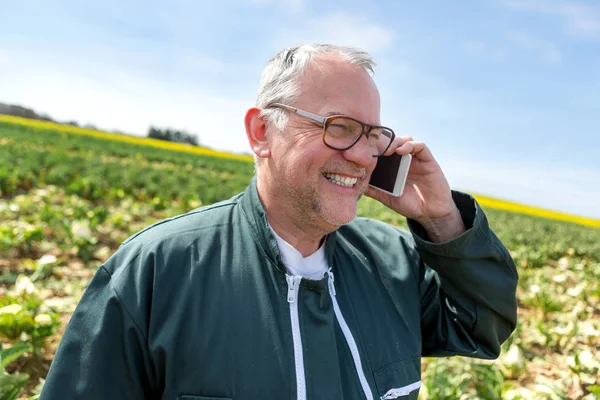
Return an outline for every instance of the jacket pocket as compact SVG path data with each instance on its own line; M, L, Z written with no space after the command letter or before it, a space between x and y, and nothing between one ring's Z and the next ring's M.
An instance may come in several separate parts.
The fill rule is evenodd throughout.
M207 397L203 396L185 395L181 395L176 399L179 400L233 400L232 398L218 397Z
M381 400L390 400L394 399L405 400L417 400L421 383L421 360L419 356L394 363L386 366L374 372L374 378L379 396Z

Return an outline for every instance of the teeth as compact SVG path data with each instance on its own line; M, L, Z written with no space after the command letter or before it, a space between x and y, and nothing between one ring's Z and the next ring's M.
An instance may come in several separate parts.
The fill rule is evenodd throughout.
M355 185L358 180L357 178L344 177L340 175L336 174L326 173L323 175L329 180L341 186L347 187L351 187Z

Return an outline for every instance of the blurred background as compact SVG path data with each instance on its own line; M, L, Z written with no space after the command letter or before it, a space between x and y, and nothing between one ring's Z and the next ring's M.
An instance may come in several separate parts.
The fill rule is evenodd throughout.
M254 104L262 69L274 54L288 46L304 42L328 42L359 47L371 52L378 64L374 75L382 97L381 123L428 144L454 187L476 194L494 231L511 253L519 273L517 329L502 347L500 358L490 363L461 357L423 360L421 400L525 400L600 399L600 85L600 4L599 0L329 1L304 0L136 1L0 1L0 399L37 399L66 325L94 273L127 237L155 222L234 196L245 188L254 172L243 124L244 112ZM359 202L359 214L406 228L406 219L365 196Z
M358 46L372 53L378 64L375 75L382 96L382 123L428 144L444 168L452 185L469 191L589 217L600 217L600 44L600 4L595 0L476 0L456 2L365 1L263 0L184 1L104 1L12 2L0 0L0 102L25 106L56 119L144 136L151 125L193 132L203 146L240 153L249 152L242 124L244 111L253 104L262 68L275 53L284 47L303 42L328 42Z

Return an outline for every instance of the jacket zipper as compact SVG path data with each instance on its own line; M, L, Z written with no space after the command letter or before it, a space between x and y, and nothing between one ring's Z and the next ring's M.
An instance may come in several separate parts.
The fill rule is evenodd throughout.
M356 343L348 326L342 314L336 299L336 295L334 283L334 277L332 272L328 269L328 282L330 297L331 297L334 308L335 315L341 328L347 343L350 349L361 386L367 400L373 400L373 396L363 370L360 357Z
M297 395L297 400L306 400L306 390L304 366L302 340L300 331L298 311L298 301L297 301L300 282L302 278L301 276L290 275L286 275L286 279L288 286L288 290L287 301L289 302L291 322L294 351L296 379Z

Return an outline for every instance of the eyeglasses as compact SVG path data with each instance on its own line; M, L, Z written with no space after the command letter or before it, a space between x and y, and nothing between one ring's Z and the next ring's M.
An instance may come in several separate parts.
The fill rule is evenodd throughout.
M287 110L320 123L323 125L323 143L329 147L336 150L345 150L349 149L357 143L363 135L367 138L368 144L374 149L375 153L372 157L378 157L384 154L391 144L396 135L390 128L366 124L353 118L339 115L324 117L286 105L279 103L273 103L266 108L273 107Z

